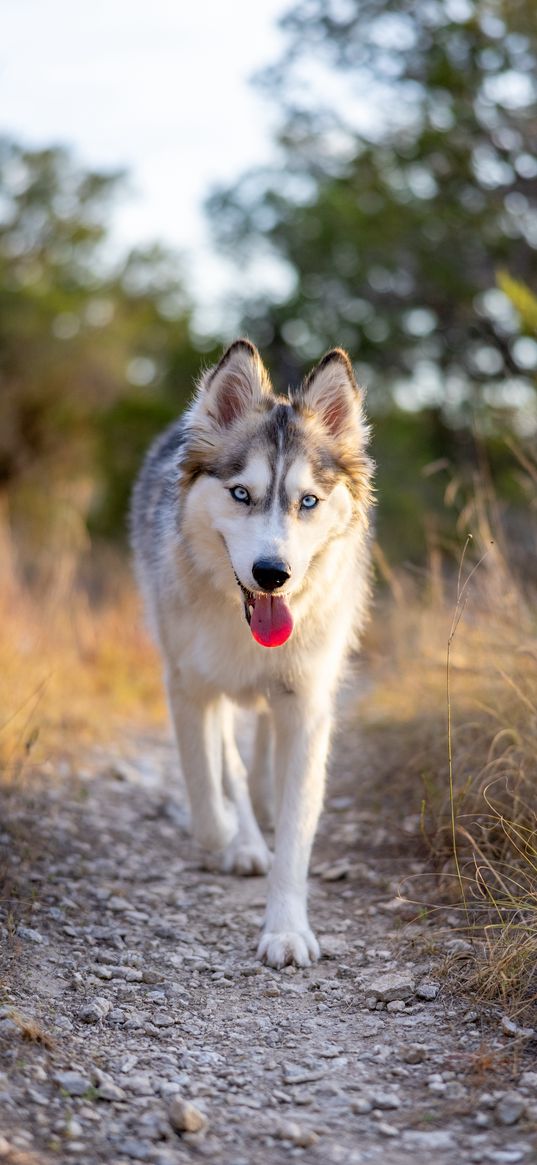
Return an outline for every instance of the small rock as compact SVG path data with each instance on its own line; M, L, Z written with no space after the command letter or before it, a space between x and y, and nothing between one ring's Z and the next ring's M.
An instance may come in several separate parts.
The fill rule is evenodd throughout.
M144 969L142 972L142 981L147 984L156 984L162 982L163 976L155 971L148 969Z
M406 1010L404 1000L391 1000L387 1005L386 1010L391 1013L400 1013Z
M113 1102L122 1101L126 1099L126 1092L111 1081L100 1086L97 1090L97 1098L104 1101Z
M339 961L336 971L336 977L339 979L351 979L354 981L356 977L356 968L345 962ZM357 954L357 960L363 962L364 960L361 952L358 949Z
M32 1101L40 1106L44 1107L48 1107L49 1103L49 1097L36 1088L32 1087L28 1087L27 1091L28 1095Z
M147 1012L132 1011L129 1016L126 1023L126 1028L129 1030L137 1030L148 1025L150 1018ZM146 1034L151 1034L151 1028Z
M455 1142L453 1134L446 1130L433 1130L429 1131L421 1130L408 1130L403 1133L403 1142L405 1146L418 1149L421 1148L429 1150L451 1149L455 1147Z
M160 939L173 941L177 939L178 933L177 927L162 924L156 926L154 932L156 937L160 938Z
M445 1095L448 1100L463 1100L467 1095L467 1089L460 1081L454 1080L450 1080L447 1084L445 1092Z
M166 1138L168 1134L168 1125L162 1113L156 1113L151 1111L145 1113L140 1119L140 1132L149 1137L154 1141L158 1141Z
M161 1027L167 1027L172 1026L175 1022L172 1016L167 1013L163 1012L158 1012L152 1017L152 1021L156 1026Z
M392 914L401 913L409 909L413 914L414 912L413 905L409 903L404 899L400 897L396 897L381 904L380 908L383 912Z
M119 1026L123 1025L126 1021L127 1017L125 1011L117 1007L113 1007L109 1012L108 1016L108 1020L112 1025Z
M149 1161L153 1159L153 1147L150 1143L139 1140L133 1137L125 1137L121 1143L121 1150L122 1154L134 1160Z
M313 1068L309 1069L304 1067L289 1065L284 1068L284 1074L283 1081L285 1085L290 1086L317 1081L323 1078L324 1071Z
M57 1072L53 1079L69 1096L82 1096L91 1089L92 1085L90 1080L75 1071Z
M525 1099L517 1091L508 1091L497 1103L495 1109L495 1113L498 1123L505 1126L509 1126L515 1124L524 1113L525 1105Z
M354 800L351 796L340 795L331 797L328 803L328 808L336 812L343 812L350 808L352 808L354 804Z
M108 981L112 979L112 971L110 967L101 965L98 965L93 968L93 974L97 977L104 981Z
M0 1035L11 1039L13 1036L20 1035L20 1031L16 1023L11 1018L4 1018L0 1020Z
M79 1018L84 1022L90 1024L97 1023L106 1017L111 1010L111 1001L102 997L95 997L92 1001L88 1002L79 1012Z
M372 1101L367 1097L358 1097L350 1103L352 1112L358 1115L365 1115L371 1112L373 1107Z
M403 820L402 825L404 832L411 835L419 832L422 826L421 818L419 814L412 814L404 817Z
M415 992L416 996L421 999L427 1001L433 1001L437 996L441 986L436 982L432 980L423 980L418 985Z
M125 1078L123 1082L126 1088L136 1096L143 1097L153 1095L154 1089L149 1076L140 1073ZM123 1070L127 1072L130 1070L123 1065Z
M492 1149L487 1152L487 1161L495 1165L515 1165L526 1157L526 1150L523 1148L511 1148L513 1149L496 1150Z
M164 1099L168 1099L181 1092L181 1084L177 1081L160 1081L158 1085L158 1091Z
M503 1033L510 1036L518 1036L526 1038L530 1038L535 1034L535 1030L530 1027L522 1027L517 1024L516 1021L507 1016L502 1016L501 1025Z
M292 1142L295 1146L303 1148L311 1147L316 1144L319 1138L317 1134L312 1130L305 1129L296 1122L287 1120L279 1123L273 1134L280 1139Z
M121 912L131 909L131 904L124 898L120 896L113 896L108 899L106 906L114 912Z
M339 959L346 955L348 948L348 942L340 936L331 934L324 934L322 938L322 943L323 957L331 959Z
M48 939L43 936L38 930L19 924L17 928L16 932L19 937L37 944L48 944Z
M206 1115L192 1103L180 1097L176 1097L171 1103L168 1112L170 1123L175 1131L179 1133L185 1132L194 1133L199 1132L207 1127L208 1123Z
M112 978L125 980L127 982L142 982L142 971L137 968L126 966L112 966L104 969L109 971Z
M391 1125L381 1120L377 1126L378 1130L383 1136L390 1137L394 1137L398 1136L400 1131L396 1127Z
M343 859L339 861L324 867L320 872L321 881L330 882L346 879L351 871L352 867L347 860Z
M531 1089L537 1089L537 1072L525 1071L521 1076L519 1082L519 1086Z
M93 1072L93 1078L97 1088L97 1098L103 1100L111 1102L126 1100L126 1092L116 1084L108 1074L97 1068Z
M401 1047L400 1052L401 1059L408 1064L416 1064L424 1061L427 1057L427 1049L424 1044L412 1043Z
M413 977L409 973L403 972L391 972L380 976L377 980L370 984L370 989L375 993L376 997L379 1001L387 1003L396 1000L405 1000L413 995L415 985Z
M461 938L453 938L446 943L446 950L451 954L471 954L473 950L472 944L468 941Z
M379 1109L384 1110L398 1109L401 1105L400 1098L395 1093L379 1092L375 1092L372 1094L373 1106Z
M67 1031L69 1032L73 1030L73 1024L67 1015L61 1014L55 1015L54 1022L55 1026L62 1031Z

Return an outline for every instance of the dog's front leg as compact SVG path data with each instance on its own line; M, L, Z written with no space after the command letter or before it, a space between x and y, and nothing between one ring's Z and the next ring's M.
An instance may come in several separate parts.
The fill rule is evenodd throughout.
M176 734L177 744L190 801L192 834L205 849L218 852L228 845L237 830L237 819L233 807L223 795L221 709L219 700L193 699L173 674L167 676L168 697Z
M274 808L274 759L273 755L274 747L272 718L270 713L260 712L257 717L256 729L253 755L249 777L252 804L257 819L262 828L271 828L274 824L275 817Z
M274 862L270 874L265 924L258 950L258 957L270 965L279 968L289 963L305 966L319 957L319 945L309 926L307 912L307 873L310 855L323 798L326 764L332 719L330 699L325 695L302 697L292 694L280 698L274 706L276 737L276 837Z
M224 787L233 803L237 814L238 829L236 834L222 855L221 863L223 871L246 875L266 874L270 866L272 856L260 831L251 803L246 770L235 741L233 711L231 705L223 699L221 717L223 745L224 773Z

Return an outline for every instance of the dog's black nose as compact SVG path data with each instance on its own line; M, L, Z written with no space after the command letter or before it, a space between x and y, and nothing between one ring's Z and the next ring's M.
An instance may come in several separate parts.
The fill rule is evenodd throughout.
M290 577L290 568L285 562L278 560L259 560L252 566L252 573L255 580L264 591L271 592L284 584Z

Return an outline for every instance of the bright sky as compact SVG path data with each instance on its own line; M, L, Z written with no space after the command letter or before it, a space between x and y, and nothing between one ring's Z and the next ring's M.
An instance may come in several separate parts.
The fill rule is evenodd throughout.
M270 157L270 110L248 83L252 73L278 57L282 39L275 20L290 5L284 0L143 0L3 0L0 48L0 129L31 145L67 144L74 146L81 163L104 168L127 167L131 174L131 197L118 214L114 233L120 242L136 243L158 238L191 252L193 273L201 294L211 299L212 282L221 275L211 255L201 207L203 197L214 183L232 180L246 167Z

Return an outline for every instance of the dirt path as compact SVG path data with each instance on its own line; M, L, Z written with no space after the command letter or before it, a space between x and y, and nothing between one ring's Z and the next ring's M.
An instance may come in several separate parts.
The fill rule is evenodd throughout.
M290 1161L350 1163L529 1162L536 1161L537 1073L531 1074L530 1043L502 1034L499 1013L454 996L444 972L446 953L468 954L454 930L425 920L410 923L393 901L399 878L419 869L410 844L396 847L360 791L352 791L343 754L336 763L313 861L311 916L325 955L314 969L276 972L254 961L264 894L263 881L231 878L200 870L198 853L184 830L186 818L173 750L165 740L145 737L132 747L132 760L117 765L105 756L76 778L58 776L30 800L8 799L6 828L0 838L4 858L2 1008L0 1012L0 1160L15 1163L74 1161L115 1165L139 1160L168 1165L208 1157L228 1165ZM179 1133L171 1125L182 1121L177 1097L189 1100L208 1120L202 1131Z

